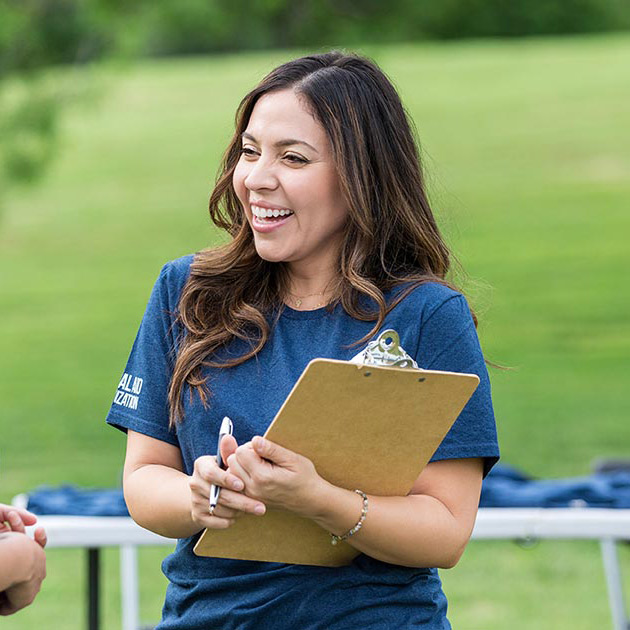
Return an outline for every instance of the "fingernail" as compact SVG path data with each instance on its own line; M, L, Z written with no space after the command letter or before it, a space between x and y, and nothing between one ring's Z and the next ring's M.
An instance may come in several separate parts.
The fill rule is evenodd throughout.
M261 505L257 505L254 509L254 511L256 514L261 515L265 513L265 506Z
M242 481L237 479L233 481L232 482L231 486L232 484L233 489L241 491L244 487L244 485Z

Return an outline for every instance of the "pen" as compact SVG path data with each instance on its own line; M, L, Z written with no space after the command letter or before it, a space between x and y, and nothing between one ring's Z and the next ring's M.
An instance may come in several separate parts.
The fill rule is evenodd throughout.
M216 459L217 463L221 469L225 470L227 467L221 456L220 446L222 438L226 435L232 435L233 431L233 424L229 417L225 416L221 424L217 445L216 454ZM212 516L217 504L219 498L221 486L211 485L209 501L209 511Z

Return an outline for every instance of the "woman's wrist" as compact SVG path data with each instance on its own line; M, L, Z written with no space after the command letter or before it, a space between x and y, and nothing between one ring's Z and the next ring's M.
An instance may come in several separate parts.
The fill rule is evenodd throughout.
M354 491L335 486L323 479L313 499L308 517L330 533L340 537L354 527L361 517L363 508L363 498Z
M147 465L136 470L126 476L124 481L125 497L130 513L135 522L149 530L169 538L184 538L192 536L204 528L193 521L191 505L191 493L189 483L189 476L182 472L166 466L156 465Z

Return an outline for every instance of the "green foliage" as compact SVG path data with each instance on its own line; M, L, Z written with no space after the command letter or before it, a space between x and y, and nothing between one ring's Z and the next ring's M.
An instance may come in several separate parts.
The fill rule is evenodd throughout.
M5 179L18 182L32 182L41 175L53 156L57 132L57 115L59 103L53 94L37 86L30 89L19 101L0 110L0 150Z
M605 31L630 28L630 5L623 0L532 0L528 2L507 2L503 0L442 0L438 2L419 2L415 0L391 0L387 2L348 0L164 0L149 5L138 13L137 27L142 34L138 39L142 53L165 55L267 48L338 46L364 43L499 36L509 37L533 35Z
M98 57L102 57L112 43L113 35L108 24L102 18L99 3L92 1L70 0L2 0L0 6L0 78L12 72L32 71L47 66L77 62L82 63Z
M410 1L407 10L418 20L427 36L437 38L487 37L498 36L509 37L533 35L597 32L629 27L630 8L624 0L529 0L525 2L508 2L504 0L443 0L436 3L417 3Z
M121 50L147 55L176 55L249 49L354 45L358 43L499 36L507 37L533 35L605 31L630 28L630 5L624 0L531 0L527 2L508 2L504 0L443 0L436 2L409 0L249 0L139 0L131 4L120 0L0 0L0 76L13 69L27 69L62 63L82 63Z

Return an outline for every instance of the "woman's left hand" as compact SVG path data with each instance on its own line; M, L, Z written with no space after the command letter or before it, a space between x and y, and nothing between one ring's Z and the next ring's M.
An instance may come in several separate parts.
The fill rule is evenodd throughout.
M309 459L267 440L257 436L252 441L242 445L227 459L228 471L243 480L245 484L244 493L248 496L261 501L268 507L287 510L306 517L312 517L316 502L315 498L320 495L326 483L318 474L313 464Z

